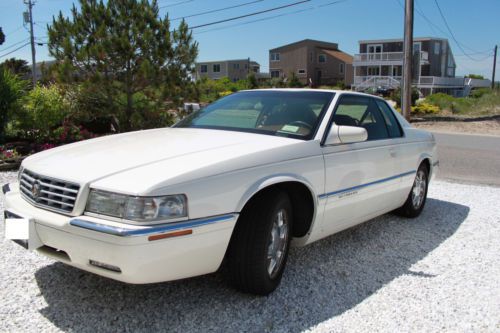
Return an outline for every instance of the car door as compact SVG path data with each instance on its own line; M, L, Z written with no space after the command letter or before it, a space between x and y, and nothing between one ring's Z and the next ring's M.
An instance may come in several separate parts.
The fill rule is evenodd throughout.
M406 199L414 179L417 165L416 165L419 154L419 143L415 142L410 142L405 137L403 129L396 117L393 111L383 99L376 99L375 101L383 116L390 136L392 140L392 150L395 161L396 174L401 176L402 182L395 203L396 207L401 206Z
M390 208L399 185L400 179L394 175L397 175L392 141L381 112L377 106L374 98L355 94L343 94L339 99L332 117L330 126L353 126L364 127L368 133L368 141L345 144L322 145L325 165L325 193L319 197L322 201L326 199L323 223L323 230L327 235L339 231L383 213Z

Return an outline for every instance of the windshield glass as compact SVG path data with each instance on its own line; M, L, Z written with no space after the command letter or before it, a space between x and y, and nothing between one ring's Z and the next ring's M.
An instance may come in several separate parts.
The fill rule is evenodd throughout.
M202 128L230 130L296 138L306 140L310 140L314 135L323 115L334 96L334 92L306 91L280 91L271 90L267 91L248 91L231 94L190 115L176 124L174 127L193 128Z

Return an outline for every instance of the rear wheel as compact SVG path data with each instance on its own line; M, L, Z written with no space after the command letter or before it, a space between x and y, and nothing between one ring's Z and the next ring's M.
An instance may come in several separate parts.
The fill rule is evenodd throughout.
M397 210L395 212L399 215L412 218L419 216L423 209L424 208L427 196L428 184L428 178L429 172L425 164L421 164L416 174L414 182L412 188L404 205Z
M232 285L240 291L262 295L266 295L275 290L281 280L286 263L290 244L293 217L290 201L286 193L277 189L272 189L255 198L246 206L239 219L234 231L229 248L228 257L228 276Z

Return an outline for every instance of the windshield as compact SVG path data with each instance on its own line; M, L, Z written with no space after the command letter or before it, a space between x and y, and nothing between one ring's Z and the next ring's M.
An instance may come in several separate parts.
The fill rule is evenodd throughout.
M314 135L323 115L334 96L334 92L304 91L283 91L269 90L267 91L246 91L232 94L217 101L194 113L177 123L174 127L193 128L203 128L240 131L310 140Z

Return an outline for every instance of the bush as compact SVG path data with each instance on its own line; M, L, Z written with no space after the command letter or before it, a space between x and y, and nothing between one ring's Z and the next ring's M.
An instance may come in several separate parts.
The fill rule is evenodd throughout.
M78 126L68 121L65 121L62 126L59 127L52 131L50 135L50 141L59 144L69 143L78 141L88 139L95 137L95 135L85 129L81 126ZM46 144L42 146L42 150L50 149L46 147L51 147L50 144Z
M390 97L396 104L396 107L401 107L401 89L399 88L392 91ZM419 98L419 93L417 89L416 88L412 88L411 99L411 105L414 106L416 105L416 102Z
M98 84L85 84L75 85L66 87L65 98L69 107L70 115L72 122L80 124L81 123L90 123L103 118L108 118L112 115L116 115L119 111L114 98L107 94L106 90Z
M475 98L479 98L487 94L493 93L491 92L493 91L489 88L476 88L478 89L473 89L470 94L470 97Z
M425 102L434 105L438 106L441 110L448 110L452 111L452 105L455 100L457 99L452 96L444 93L437 93L428 96L425 98Z
M23 104L22 111L16 117L20 129L25 131L26 137L30 137L36 141L44 141L49 139L52 130L62 125L64 120L68 113L68 105L64 99L60 89L54 85L49 87L37 86L21 99Z
M21 79L7 70L2 70L0 73L0 140L3 140L5 127L8 121L12 115L18 110L19 106L19 102L21 98L25 93L27 88L27 82Z
M436 114L440 112L440 108L437 106L429 103L423 102L416 105L416 106L412 108L412 113L421 114Z

